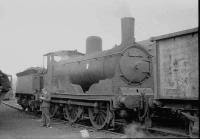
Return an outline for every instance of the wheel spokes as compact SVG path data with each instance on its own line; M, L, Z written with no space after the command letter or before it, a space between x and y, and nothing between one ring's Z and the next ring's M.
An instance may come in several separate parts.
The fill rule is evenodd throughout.
M78 106L76 106L66 105L64 109L64 115L65 119L69 120L69 122L73 123L77 121L79 119L82 112L82 108Z
M101 129L105 128L107 124L108 124L110 120L109 111L109 107L107 106L108 107L100 108L101 107L95 108L89 108L88 111L90 120L93 126L97 129Z
M68 120L68 116L66 110L67 112L67 108L65 106L63 109L63 115L66 120Z

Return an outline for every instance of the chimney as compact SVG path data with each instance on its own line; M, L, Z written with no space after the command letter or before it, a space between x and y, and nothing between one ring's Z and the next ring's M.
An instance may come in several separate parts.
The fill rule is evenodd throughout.
M89 36L88 38L87 36L86 43L86 54L89 54L102 51L102 41L101 37L95 36Z
M125 17L121 19L121 32L122 34L121 45L125 46L133 44L135 42L134 31L134 25L135 19L131 17Z

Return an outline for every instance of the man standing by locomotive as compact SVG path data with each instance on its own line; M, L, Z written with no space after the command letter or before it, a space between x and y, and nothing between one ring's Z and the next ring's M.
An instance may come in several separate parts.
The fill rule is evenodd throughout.
M39 98L42 100L42 103L40 107L42 112L42 119L43 125L41 126L52 128L50 125L50 118L49 114L50 102L50 95L48 91L46 90L48 89L43 88L42 90L42 94L43 96Z

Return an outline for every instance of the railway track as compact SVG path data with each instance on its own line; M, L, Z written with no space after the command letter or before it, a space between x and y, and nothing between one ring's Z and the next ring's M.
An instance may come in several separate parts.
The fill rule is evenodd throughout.
M75 128L86 129L90 132L102 132L106 134L111 134L116 135L120 137L125 137L126 135L122 133L118 133L113 131L105 130L101 130L99 131L94 128L91 126L86 125L81 123L82 122L78 123L74 123L72 124L65 120L54 118L52 118L53 121L61 124L67 124Z
M120 139L120 137L122 138L126 137L126 135L122 133L118 133L113 131L106 130L102 130L98 131L94 128L92 126L88 126L80 123L75 123L71 124L71 123L65 120L57 118L52 118L50 119L54 121L53 122L54 126L56 124L62 124L66 126L66 124L71 126L75 128L86 129L90 132L102 132L106 134L110 134L118 136ZM23 112L24 112L29 115L32 116L33 120L34 118L38 118L41 116L36 114L35 113L22 110L22 108L20 108L20 106L11 105L11 104L4 102L2 103L10 107L20 111Z
M70 122L63 119L57 118L50 118L54 121L53 122L54 125L59 124L68 125L75 128L86 129L90 132L103 132L105 134L110 134L118 136L120 139L120 137L123 138L131 137L131 136L124 133L123 132L125 131L121 131L114 129L111 128L107 130L97 130L91 126L86 124L87 123L89 122L85 121L80 121L76 123L71 124ZM175 132L169 132L169 130L167 130L159 128L150 128L146 129L143 127L139 127L140 131L142 131L142 134L146 133L144 134L146 135L141 137L150 138L193 138L193 137L192 137ZM33 118L38 118L41 116L34 114L36 113L25 111L24 112L20 106L10 104L6 102L4 102L2 103L10 107L18 110L27 114L31 116L33 116Z

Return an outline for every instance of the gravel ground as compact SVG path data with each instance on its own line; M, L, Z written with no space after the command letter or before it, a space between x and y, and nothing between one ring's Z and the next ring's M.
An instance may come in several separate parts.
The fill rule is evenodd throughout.
M0 108L0 139L49 139L47 138L54 139L64 139L69 138L67 139L76 138L84 138L86 134L81 134L80 130L83 130L83 132L88 131L83 129L78 128L74 128L69 125L61 124L53 122L52 123L52 128L50 128L40 127L41 123L41 119L34 116L25 114L25 113L15 109L9 107L1 103ZM88 132L90 138L120 138L120 136L106 134L102 132Z
M133 123L129 125L124 128L126 135L119 135L113 134L106 132L100 131L96 131L88 129L88 130L83 127L72 126L68 123L63 123L63 121L55 120L51 121L52 128L49 128L41 127L41 120L40 118L33 115L28 114L22 111L16 110L22 108L16 102L16 100L10 100L12 101L7 101L3 102L5 103L16 108L18 108L16 109L12 108L4 104L0 104L0 139L54 139L61 139L82 138L86 138L88 137L93 139L94 138L178 138L174 136L155 134L154 134L140 130L138 129L139 125Z

